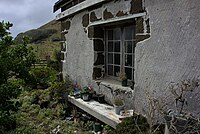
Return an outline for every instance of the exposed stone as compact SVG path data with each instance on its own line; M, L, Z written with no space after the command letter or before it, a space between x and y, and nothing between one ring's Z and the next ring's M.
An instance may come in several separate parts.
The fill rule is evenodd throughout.
M63 62L59 62L60 70L58 70L62 72L63 70L63 65L64 63ZM62 73L62 75L63 75L63 74Z
M60 45L61 47L61 51L66 51L65 43L64 45L61 41Z
M93 38L94 36L94 28L95 27L91 26L89 27L88 28L88 38Z
M150 28L149 19L148 19L144 22L146 22L147 33L150 33Z
M91 12L90 15L90 22L92 22L96 21L101 20L101 18L99 19L97 18L95 12Z
M62 21L61 24L61 29L62 31L67 30L69 30L71 23L70 21Z
M107 9L105 9L103 13L103 17L105 20L110 19L114 17L112 13L107 11Z
M94 44L94 51L104 51L104 44L103 40L97 39L95 39L93 40Z
M119 12L115 15L118 17L123 16L128 14L126 13L125 13L122 11L117 11Z
M104 32L102 28L100 27L94 27L92 26L88 28L88 37L91 38L103 38L104 36Z
M101 72L103 71L101 70L103 69L94 67L93 70L93 79L100 78L102 74Z
M150 37L150 35L136 35L136 42L139 42L144 40Z
M89 24L89 14L84 14L86 15L83 15L82 19L82 23L83 27L87 27Z
M65 34L68 34L66 33L61 33L61 41L66 41Z
M143 12L144 10L142 4L142 0L132 0L131 3L130 13L132 14L137 13Z
M104 53L103 52L99 52L98 54L97 52L97 58L94 64L95 65L103 65L104 63Z
M61 53L61 58L60 56L61 60L64 60L64 53Z
M144 19L141 17L139 18L137 18L136 21L136 33L144 33L144 27L143 23Z

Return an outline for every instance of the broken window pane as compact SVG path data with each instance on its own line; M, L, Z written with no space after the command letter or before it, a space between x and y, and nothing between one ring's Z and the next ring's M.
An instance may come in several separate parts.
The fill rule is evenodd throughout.
M113 75L113 66L112 65L108 65L108 75Z
M133 27L131 26L127 27L124 28L125 36L125 40L132 40L133 38Z
M113 42L108 42L108 52L113 52Z
M108 36L104 39L106 39L107 51L106 57L107 69L107 74L109 75L116 76L116 73L121 71L125 71L127 75L127 78L131 80L133 79L133 75L134 57L134 50L135 26L131 25L133 26L121 27L113 28L112 30L107 28L106 33L107 31L106 36Z
M113 54L112 53L108 53L108 64L113 64Z
M114 40L120 40L120 37L121 33L120 28L115 28L113 31L114 36Z
M114 54L114 64L120 65L120 54Z
M114 51L116 52L120 52L120 41L116 41L118 42L114 42Z
M113 30L108 30L108 40L113 40Z
M125 53L132 53L132 49L133 47L132 48L132 44L133 46L132 41L126 41L125 44Z
M132 66L132 55L130 54L126 54L125 57L125 66Z
M125 71L127 78L131 80L132 78L132 68L125 67Z
M116 72L120 72L120 66L114 66L114 76L117 76L116 74L118 73Z

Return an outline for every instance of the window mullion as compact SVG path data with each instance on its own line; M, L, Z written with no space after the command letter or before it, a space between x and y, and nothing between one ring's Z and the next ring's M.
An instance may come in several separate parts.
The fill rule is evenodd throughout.
M121 48L122 48L121 51L121 60L120 58L121 64L121 71L124 72L125 72L125 67L124 69L125 63L125 59L124 61L125 57L125 54L124 56L125 51L124 42L124 29L122 28L120 28L121 32L121 42L120 40Z

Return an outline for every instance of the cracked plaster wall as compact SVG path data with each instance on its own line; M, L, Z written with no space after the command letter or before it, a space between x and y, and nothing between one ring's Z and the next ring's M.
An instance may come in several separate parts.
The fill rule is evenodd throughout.
M106 100L111 104L113 95L120 94L124 99L129 108L133 108L137 111L145 114L147 110L146 105L145 92L147 91L161 97L169 93L168 86L170 82L177 82L181 80L193 78L199 78L200 72L200 44L199 46L200 38L200 15L199 17L200 9L200 0L145 0L144 4L147 14L142 21L140 17L137 22L143 22L143 25L137 24L143 28L137 30L143 33L136 33L136 38L138 42L135 49L135 85L134 90L128 90L124 93L123 89L121 90L118 86L102 83L98 86L92 79L93 67L96 58L93 45L93 37L88 37L88 24L92 22L105 19L105 9L108 14L111 14L106 17L116 17L116 15L126 15L130 13L130 9L134 7L130 5L131 0L119 0L105 4L100 7L74 15L70 20L71 24L65 35L66 43L65 41L66 48L65 59L63 65L63 76L69 75L70 79L77 82L82 86L86 86L89 82L98 93L102 93L106 95ZM198 90L188 96L188 110L198 115L200 110L200 99ZM85 14L85 20L89 19L83 27L82 18ZM93 16L92 19L89 17Z
M65 60L63 64L63 74L64 78L69 75L69 80L70 78L73 82L83 86L83 85L87 85L88 83L92 78L92 73L94 57L93 45L92 40L90 40L84 30L81 21L82 23L82 16L87 12L83 12L79 14L78 14L69 21L71 21L71 25L67 33L65 36L66 42L65 40L66 50L66 55Z
M169 89L167 88L170 82L178 82L181 80L196 78L199 78L200 74L200 19L200 7L200 0L147 0L145 2L145 7L150 18L151 36L150 38L137 44L136 48L135 73L135 107L139 112L146 113L145 111L146 101L144 96L146 91L154 93L156 97L165 97L165 95L170 93ZM197 115L200 115L200 91L199 93L200 87L193 93L189 94L187 99L188 103L187 110ZM169 99L165 101L174 101Z
M106 99L108 103L112 104L114 94L115 95L120 95L125 101L127 105L127 108L133 108L134 95L133 90L128 87L126 91L120 86L111 84L107 84L101 83L99 87L92 79L94 66L100 66L95 64L97 63L98 57L97 58L98 51L95 51L94 44L95 40L98 43L104 38L100 37L96 37L95 32L93 36L88 27L88 24L97 21L101 20L112 19L112 17L119 17L124 15L128 15L132 10L131 6L132 0L117 0L119 1L114 1L104 4L96 9L92 9L83 11L70 17L63 20L63 30L62 34L64 37L65 44L64 42L63 52L65 50L64 54L64 58L62 68L63 77L69 77L69 79L81 86L85 86L91 84L94 89L99 93L102 93L106 95ZM105 54L101 54L101 58L102 56ZM98 36L99 31L96 35ZM113 90L108 90L111 88Z

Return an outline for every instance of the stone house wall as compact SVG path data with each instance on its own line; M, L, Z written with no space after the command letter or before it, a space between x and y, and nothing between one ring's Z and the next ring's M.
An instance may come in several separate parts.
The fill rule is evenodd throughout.
M200 1L196 0L190 1L186 0L119 0L115 0L92 7L65 18L61 19L63 40L63 61L62 72L65 79L67 77L76 84L83 86L91 85L98 93L102 93L106 95L106 101L111 104L114 95L121 95L124 100L125 100L127 108L131 108L146 115L148 108L146 94L149 93L158 97L164 97L170 93L168 86L171 82L176 82L187 79L199 78L200 72L200 49L199 45L200 39L200 29L199 25ZM96 22L110 20L139 13L146 12L145 16L135 18L136 34L135 61L134 84L134 88L128 87L123 87L118 84L103 79L97 80L98 78L103 77L105 69L104 68L104 44L103 37L104 29L100 26L92 26L91 24ZM189 105L186 109L198 115L200 110L199 101L199 94L198 90L187 95ZM118 22L122 24L127 22Z

